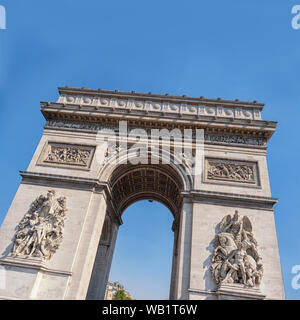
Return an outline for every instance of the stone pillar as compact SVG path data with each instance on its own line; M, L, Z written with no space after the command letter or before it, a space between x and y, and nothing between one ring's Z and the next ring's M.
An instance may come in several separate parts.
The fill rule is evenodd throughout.
M174 298L179 300L188 299L188 293L190 278L190 268L191 246L192 218L192 204L189 199L184 199L183 204L182 210L180 214L180 222L178 231L177 252L177 259L175 286L175 293Z
M244 202L231 199L223 199L220 203L217 195L213 198L207 199L203 194L201 199L197 197L193 210L193 224L192 239L191 262L191 274L189 299L284 299L284 294L276 235L272 204L271 200L268 207L260 208L259 204L254 202L260 200L266 207L267 199L253 199L249 198ZM246 287L241 284L227 284L220 286L215 283L211 273L212 259L215 247L215 240L220 228L220 224L224 218L229 215L232 217L237 207L240 217L248 217L252 225L253 231L252 232L258 244L258 252L262 259L264 272L259 289L250 287Z
M0 289L0 298L5 299L85 299L87 292L104 220L107 206L107 190L106 185L101 185L98 181L99 164L95 155L97 148L94 134L64 132L46 129L29 166L26 171L21 172L22 181L10 208L0 229L0 265L5 268L6 277L6 287ZM42 250L52 250L51 256L44 256ZM18 233L18 239L15 238Z
M178 251L178 226L177 224L173 224L174 239L173 244L173 248L172 267L171 275L170 290L169 299L172 300L174 300L176 295L175 289L176 290L177 271Z
M106 200L103 194L97 195L98 199L94 203L85 222L81 237L76 254L76 259L73 265L74 275L69 284L65 299L85 299L88 289L93 268L94 260L95 260L99 241L105 217L106 207Z
M86 300L103 300L105 296L106 287L109 275L116 241L119 227L119 224L111 220L111 219L107 214L105 221L95 260L92 274L87 295Z
M47 194L47 190L54 186L48 181L47 186L28 184L28 177L23 180L0 231L0 248L2 255L0 263L6 269L6 287L0 290L0 297L7 299L13 298L20 299L84 299L87 291L89 280L93 265L93 261L95 257L104 219L106 207L106 201L103 192L76 190L69 189L71 185L68 185L68 189L62 187L53 189L58 196L65 196L68 210L66 214L66 219L62 233L62 241L51 258L47 260L37 257L25 255L16 256L12 254L12 250L17 227L24 217L33 200L42 195ZM38 181L42 184L42 180Z

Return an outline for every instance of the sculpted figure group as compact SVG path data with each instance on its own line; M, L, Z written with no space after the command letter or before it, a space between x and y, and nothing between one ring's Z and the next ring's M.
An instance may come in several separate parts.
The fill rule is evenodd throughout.
M64 225L65 216L67 211L66 206L66 197L55 199L55 191L50 189L46 197L42 195L40 196L32 203L30 208L18 226L14 241L14 245L12 250L12 254L18 256L20 255L30 257L32 256L41 258L46 260L50 259L55 252L61 242Z
M260 256L257 251L258 244L253 235L252 230L252 226L249 218L245 216L241 219L237 210L232 218L230 215L224 217L220 224L219 232L216 236L215 241L215 247L212 259L211 273L215 282L220 285L224 283L238 283L250 287L259 286L263 273L263 267Z
M215 163L211 162L210 165L208 172L208 179L221 178L225 178L237 181L254 181L254 174L253 169L252 167L248 165L244 165L225 163L218 163L220 162Z
M91 151L73 147L61 147L51 146L50 152L45 160L47 162L55 162L59 163L72 164L87 165L90 157L90 152Z

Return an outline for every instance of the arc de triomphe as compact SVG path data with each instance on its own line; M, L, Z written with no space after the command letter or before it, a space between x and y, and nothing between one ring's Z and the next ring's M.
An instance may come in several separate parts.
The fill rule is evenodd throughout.
M42 138L26 171L21 171L22 181L0 230L1 272L5 280L0 289L1 299L103 299L119 227L122 223L122 214L127 207L139 200L156 200L168 207L174 217L172 229L174 233L174 243L170 293L170 299L284 299L284 294L273 209L276 199L271 197L266 157L267 142L275 131L276 122L261 120L261 112L264 105L257 102L247 102L165 95L161 95L65 87L60 89L58 102L41 102L41 110L46 120ZM180 140L175 137L176 132L184 132L184 137L188 142L188 149L178 149ZM147 139L149 133L158 132L156 154ZM196 164L201 169L199 174L192 174ZM165 145L169 132L171 137L169 145ZM198 145L194 143L197 137L200 131ZM198 146L202 151L197 159Z

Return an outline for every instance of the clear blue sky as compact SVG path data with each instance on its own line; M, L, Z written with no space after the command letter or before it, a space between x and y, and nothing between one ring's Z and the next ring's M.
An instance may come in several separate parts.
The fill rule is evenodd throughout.
M242 1L238 0L182 1L171 0L149 1L43 0L0 0L7 10L7 30L0 30L0 165L2 169L0 187L0 215L3 220L20 182L19 170L26 169L42 134L44 120L39 110L39 101L55 101L57 97L57 86L71 86L135 91L172 94L246 100L257 100L267 104L263 113L265 119L279 121L278 130L269 143L268 156L272 195L279 198L275 213L279 245L287 298L300 300L300 290L291 289L291 267L300 263L300 196L298 163L300 152L298 144L299 135L300 99L299 81L300 61L300 32L291 28L291 8L300 1L276 0L263 0ZM149 204L155 208L147 207L142 210L140 204L130 207L124 216L124 224L119 235L111 280L123 281L137 298L143 297L135 287L134 277L138 272L138 279L143 279L143 286L148 287L150 297L166 298L170 274L170 247L173 243L170 228L170 213L153 203ZM149 246L156 245L155 259L148 258L141 262L142 256L136 256L132 246L143 250ZM141 233L142 227L151 222L160 239L154 244L154 233ZM149 277L146 271L150 264L153 271ZM156 266L159 257L163 268ZM163 280L156 283L156 276ZM156 243L165 243L165 248ZM121 269L125 271L125 276L120 273ZM154 251L147 252L150 256Z

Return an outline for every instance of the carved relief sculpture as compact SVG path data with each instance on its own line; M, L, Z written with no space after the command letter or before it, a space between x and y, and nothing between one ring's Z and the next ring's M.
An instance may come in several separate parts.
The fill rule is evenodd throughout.
M205 134L205 141L212 142L223 143L227 143L232 144L232 143L248 145L262 146L266 144L266 140L265 138L253 137L246 137L235 135L227 135L209 134Z
M47 196L41 195L32 203L30 208L18 226L14 241L14 245L11 253L16 256L35 257L39 257L45 260L49 260L58 248L62 240L65 216L67 211L66 206L66 198L62 197L55 199L55 190L49 190Z
M236 283L250 287L259 287L263 273L263 267L262 262L257 250L258 245L252 233L252 225L248 217L245 216L241 219L236 211L233 218L229 215L224 217L220 224L219 232L216 236L215 241L215 248L212 259L211 272L213 280L219 285L226 283Z
M38 164L42 165L64 167L85 169L89 169L95 150L95 146L85 146L68 144L49 142L48 141L45 145L40 158Z
M266 143L266 139L259 137L252 137L233 135L224 135L208 133L205 133L204 137L206 142L210 143L211 142L215 143L230 144L234 143L239 144L245 145L264 146ZM45 127L56 128L60 128L80 130L98 131L104 129L110 129L118 132L119 128L118 126L110 125L106 125L94 123L87 123L67 121L57 120L48 120ZM151 129L145 129L148 134L151 134ZM138 129L138 127L130 126L131 129Z
M91 152L91 150L83 149L84 148L56 146L52 145L51 144L49 152L45 160L44 161L46 162L59 163L76 165L83 166L87 166L90 158Z
M256 163L244 163L239 161L235 161L216 159L207 159L206 162L206 180L220 180L238 182L254 184L257 184L257 174Z

